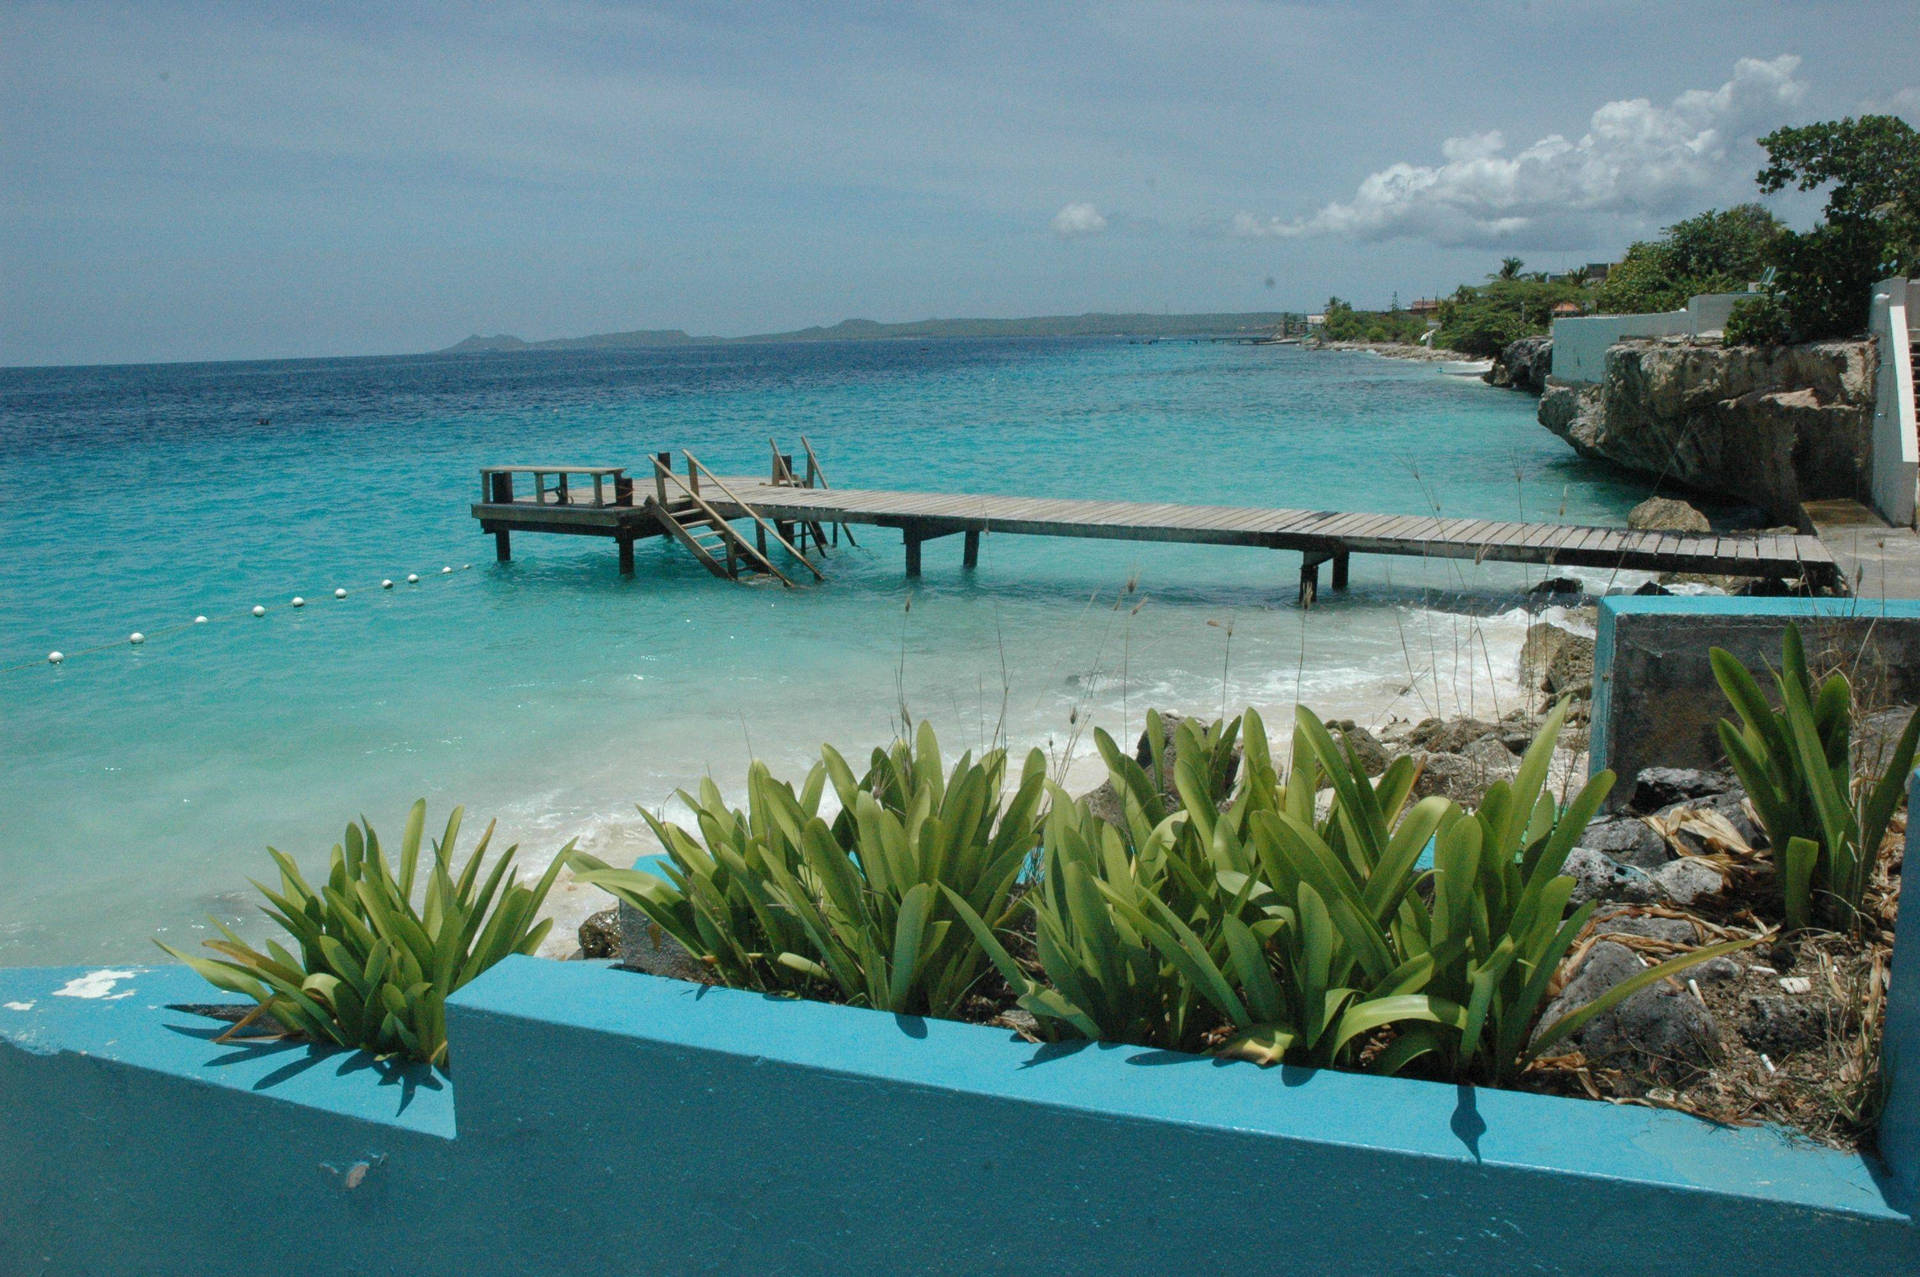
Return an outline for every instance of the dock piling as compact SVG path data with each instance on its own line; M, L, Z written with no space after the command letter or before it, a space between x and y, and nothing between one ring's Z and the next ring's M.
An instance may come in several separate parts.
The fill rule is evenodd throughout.
M964 535L963 550L963 568L971 570L977 568L979 555L980 533L976 530L967 530Z
M498 562L505 563L511 561L510 532L505 529L499 529L494 532L496 547L496 558Z

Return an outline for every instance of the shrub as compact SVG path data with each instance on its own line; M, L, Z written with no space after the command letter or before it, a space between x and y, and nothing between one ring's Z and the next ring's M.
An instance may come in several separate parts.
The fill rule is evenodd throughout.
M395 874L365 818L333 846L328 880L316 891L289 857L269 848L281 875L278 892L255 882L271 906L264 911L297 942L298 957L273 940L257 951L216 921L223 938L204 943L221 958L198 958L159 944L217 987L255 999L256 1008L241 1024L268 1017L290 1033L387 1055L399 1054L442 1067L446 1065L445 998L511 953L532 953L551 928L551 919L534 920L561 869L573 858L573 843L567 844L533 887L521 886L510 873L516 847L508 847L482 881L480 874L493 831L491 823L456 875L452 858L464 811L454 808L426 868L423 904L414 906L426 804L421 799L410 809Z
M1855 923L1888 825L1902 801L1920 735L1920 711L1911 718L1894 749L1885 773L1877 779L1853 775L1851 752L1853 690L1845 674L1836 670L1816 685L1809 673L1799 626L1789 625L1783 641L1783 668L1773 675L1782 708L1772 709L1748 669L1724 649L1709 652L1716 679L1741 720L1739 727L1723 719L1717 726L1719 738L1774 848L1776 874L1790 931L1805 928L1818 917L1843 928Z
M965 927L954 926L953 899L1000 926L1009 920L1012 891L1036 843L1045 776L1045 756L1031 750L1012 799L1002 802L1007 753L963 754L947 776L933 729L923 722L914 743L874 751L866 775L858 779L839 753L827 747L798 792L756 763L750 773L746 811L729 810L710 781L698 796L679 795L695 812L702 838L647 814L670 859L663 876L582 857L580 877L630 904L710 967L724 983L769 991L832 988L847 1002L900 1013L950 1016L973 990L988 961ZM831 823L818 812L828 782L833 783L842 809Z
M1724 342L1731 346L1774 346L1787 344L1792 338L1791 322L1786 306L1778 296L1768 293L1744 299L1734 304L1725 325Z

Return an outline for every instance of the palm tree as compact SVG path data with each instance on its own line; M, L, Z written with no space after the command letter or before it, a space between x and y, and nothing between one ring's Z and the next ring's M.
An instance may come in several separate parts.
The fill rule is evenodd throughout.
M1501 266L1496 278L1505 281L1515 280L1519 275L1524 262L1516 257L1504 257L1501 262Z

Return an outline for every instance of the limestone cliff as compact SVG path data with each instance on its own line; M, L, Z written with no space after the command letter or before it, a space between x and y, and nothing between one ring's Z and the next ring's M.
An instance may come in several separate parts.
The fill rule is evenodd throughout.
M1516 389L1538 395L1544 392L1551 369L1552 339L1548 336L1535 336L1520 339L1506 346L1495 359L1494 367L1482 378L1492 385Z
M1612 461L1668 483L1751 502L1782 523L1794 523L1802 500L1867 495L1877 360L1872 341L1842 341L1773 348L1666 340L1637 340L1610 346L1601 383L1549 383L1538 410L1538 420L1585 456Z

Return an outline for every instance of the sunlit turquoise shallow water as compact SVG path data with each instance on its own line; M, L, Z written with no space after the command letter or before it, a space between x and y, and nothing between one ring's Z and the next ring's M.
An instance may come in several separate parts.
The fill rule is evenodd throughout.
M1533 421L1534 400L1418 364L1284 348L1178 343L957 341L820 344L0 372L0 963L122 961L152 956L148 937L197 938L205 914L239 919L269 843L316 865L351 815L394 830L413 796L492 818L539 863L570 836L611 859L645 846L635 803L656 807L706 774L738 794L749 756L798 775L822 738L853 752L886 741L906 711L933 721L954 751L1003 736L1087 777L1088 726L1137 730L1146 706L1205 711L1251 704L1283 720L1296 700L1366 720L1514 706L1521 592L1539 568L1356 558L1351 591L1304 613L1294 605L1297 556L1269 551L987 536L977 572L962 573L958 540L930 542L919 582L903 580L899 534L872 528L827 562L828 584L792 590L719 583L665 542L642 542L635 577L620 578L610 542L520 535L513 564L499 566L468 512L480 465L523 461L640 465L651 450L690 447L722 473L764 470L769 439L809 436L838 485L1619 523L1643 490L1572 455Z

